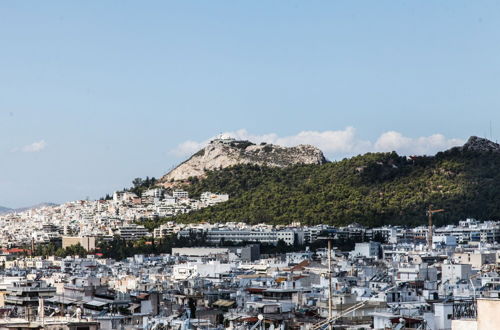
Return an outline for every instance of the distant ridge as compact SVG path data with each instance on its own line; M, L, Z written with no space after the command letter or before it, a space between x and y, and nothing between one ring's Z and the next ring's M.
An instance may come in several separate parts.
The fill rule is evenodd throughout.
M0 206L0 214L4 214L9 213L13 210L12 209L5 207Z
M26 211L32 209L37 209L45 207L57 206L57 204L53 203L40 203L32 206L19 208L15 209L4 207L0 207L0 214L17 213Z

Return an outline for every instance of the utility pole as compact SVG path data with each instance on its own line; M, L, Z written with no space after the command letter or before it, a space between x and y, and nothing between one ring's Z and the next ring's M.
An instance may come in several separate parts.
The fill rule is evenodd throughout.
M327 272L328 276L328 320L331 320L333 317L333 308L332 285L332 241L334 237L330 235L326 236L322 236L317 238L320 239L327 240L328 244L327 256L328 262L328 270ZM328 330L332 330L333 328L332 322L328 322Z
M328 278L329 284L328 305L329 309L328 314L328 318L331 319L333 315L333 311L332 290L332 276L331 257L332 245L332 241L330 238L328 241L328 272L329 280ZM329 323L329 324L329 329L333 328L331 323Z

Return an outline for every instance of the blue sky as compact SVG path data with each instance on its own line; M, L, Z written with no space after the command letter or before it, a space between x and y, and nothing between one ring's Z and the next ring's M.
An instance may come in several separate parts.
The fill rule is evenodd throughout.
M494 140L500 129L500 3L489 1L146 1L1 1L0 11L0 206L18 207L45 201L61 202L89 197L96 198L129 185L133 177L160 176L211 137L221 132L231 132L236 136L285 144L312 143L322 148L330 159L371 151L394 149L402 153L429 153L461 143L471 135L489 136L489 126L492 121Z

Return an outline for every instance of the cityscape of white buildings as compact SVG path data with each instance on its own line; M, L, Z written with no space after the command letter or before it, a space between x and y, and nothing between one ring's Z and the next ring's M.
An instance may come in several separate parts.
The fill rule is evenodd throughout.
M1 228L0 281L0 329L46 328L51 329L277 329L426 329L430 330L495 329L500 320L500 274L500 225L494 221L467 220L433 230L432 247L427 244L428 227L387 226L376 228L366 228L355 223L341 228L327 225L304 226L299 223L277 226L264 224L252 225L237 222L183 224L168 220L151 232L139 224L144 220L187 212L227 200L228 196L208 193L195 200L181 190L166 196L164 191L154 189L145 192L141 198L129 193L115 193L112 200L73 202L0 217ZM115 236L131 242L147 236L158 239L179 238L202 238L205 245L192 247L173 247L169 253L157 255L137 255L121 260L106 258L94 251L100 242ZM89 251L87 257L69 256L65 258L32 256L25 247L30 244L44 244L57 241L64 247L79 244ZM350 251L339 249L335 244L342 242L356 242ZM284 248L269 254L264 253L266 245ZM329 251L325 248L326 240L333 241L333 249ZM299 252L285 252L286 246Z
M143 226L135 224L141 220L167 217L186 213L229 200L228 194L217 194L209 192L202 193L200 199L190 199L188 192L176 190L169 194L164 189L156 188L145 191L141 197L129 192L114 192L112 200L100 200L92 201L84 200L65 203L57 206L48 206L23 212L0 215L0 247L19 246L23 244L42 243L48 242L58 237L69 236L113 237L115 235L121 236L127 239L136 239L149 234Z
M173 248L170 254L154 255L137 255L121 260L107 259L93 253L85 257L34 257L23 255L21 249L5 249L0 259L0 329L48 328L54 329L246 329L259 327L289 329L388 329L428 329L432 330L455 329L494 329L500 317L495 312L500 306L500 246L497 242L481 241L481 236L472 235L470 241L460 241L451 235L446 239L436 234L433 247L425 246L425 240L415 236L413 242L397 228L383 227L371 232L387 232L388 241L384 243L373 241L356 243L352 251L341 251L334 247L331 253L324 249L262 255L258 244L234 246ZM335 239L359 234L361 227L352 226L336 230L325 226L320 237L315 237L311 243L324 238ZM229 224L222 230L249 233L270 230L262 225L251 230L242 224ZM495 225L468 220L455 227L463 231L467 228L482 228ZM219 231L220 225L213 227L204 224L189 227L194 230ZM177 235L189 230L182 226Z

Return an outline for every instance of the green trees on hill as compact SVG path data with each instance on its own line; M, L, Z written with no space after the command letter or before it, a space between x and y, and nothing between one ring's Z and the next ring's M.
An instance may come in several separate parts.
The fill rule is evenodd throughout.
M178 216L173 220L186 222L205 221L217 222L240 221L251 223L267 222L273 224L284 224L298 221L304 224L326 223L340 225L356 222L369 226L378 226L386 224L399 224L412 225L423 224L426 220L425 211L430 204L447 210L434 218L437 225L454 222L467 217L482 219L500 219L500 204L498 199L500 191L500 154L488 152L463 152L456 148L432 157L402 157L394 153L371 153L322 165L298 165L281 169L248 165L240 165L208 173L204 180L193 180L184 187L194 197L205 191L227 193L231 196L228 202L187 214Z
M153 187L156 185L157 180L153 177L152 178L146 177L145 179L139 178L135 178L132 182L133 186L128 190L134 193L138 196L140 197L144 191Z
M78 256L83 257L91 253L87 251L79 244L69 246L65 248L58 247L53 243L46 244L37 244L33 252L34 256L41 256L46 257L55 255L63 258L67 256Z

